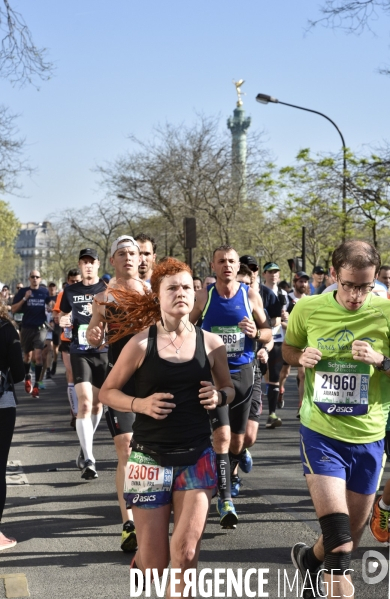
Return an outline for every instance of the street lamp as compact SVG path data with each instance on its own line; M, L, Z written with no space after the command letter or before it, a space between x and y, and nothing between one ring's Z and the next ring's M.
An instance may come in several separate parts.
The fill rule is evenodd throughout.
M302 110L314 113L319 115L323 117L329 121L336 129L340 136L342 142L343 154L343 176L342 199L342 210L343 214L342 233L342 241L344 242L346 238L346 167L346 146L344 138L340 130L333 120L324 114L318 111L287 103L281 101L271 96L264 94L259 93L256 97L256 100L260 103L266 104L271 103L277 103Z

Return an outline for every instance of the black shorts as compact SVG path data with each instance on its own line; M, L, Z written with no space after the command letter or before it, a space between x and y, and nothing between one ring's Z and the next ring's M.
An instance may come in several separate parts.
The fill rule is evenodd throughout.
M61 352L70 353L70 347L71 341L67 341L61 340L59 347L59 351Z
M127 433L132 433L133 431L132 427L135 420L135 413L117 411L110 407L104 405L104 410L107 424L111 434L113 438L119 435ZM128 399L131 401L131 398Z
M261 387L262 379L262 375L259 367L256 364L255 370L253 390L252 393L250 410L248 420L254 421L258 423L260 422L260 418L262 411L262 391Z
M75 385L84 382L88 382L100 389L103 384L106 377L108 364L108 356L106 351L101 353L87 354L79 354L71 353L70 356L74 382Z
M59 346L60 338L59 334L54 330L52 333L52 342L55 347Z
M241 368L239 372L231 373L231 378L235 388L235 398L233 402L227 406L221 407L209 412L212 428L214 430L225 425L230 425L231 431L236 434L244 434L245 432L251 406L251 399L254 383L254 369L253 362Z
M282 342L275 342L273 349L269 352L268 367L268 381L272 383L279 383L279 379L280 375L283 365L288 365L284 361L282 355Z
M33 350L38 349L43 350L45 346L47 330L45 326L32 328L26 328L22 326L20 338L22 351L26 354Z

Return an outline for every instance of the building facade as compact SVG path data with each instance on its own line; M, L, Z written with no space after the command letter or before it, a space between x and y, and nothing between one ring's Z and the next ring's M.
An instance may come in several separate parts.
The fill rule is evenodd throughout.
M26 224L22 224L21 229L16 242L16 253L20 256L22 263L17 272L16 279L28 286L28 278L31 270L37 270L41 271L42 276L50 276L51 266L53 261L54 249L54 232L50 222L45 221L41 223L36 223L30 222Z

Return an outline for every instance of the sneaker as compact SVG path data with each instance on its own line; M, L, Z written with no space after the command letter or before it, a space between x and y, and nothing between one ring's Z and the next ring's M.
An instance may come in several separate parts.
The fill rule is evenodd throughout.
M17 543L17 542L14 538L10 538L6 537L3 533L0 532L0 551L8 549L14 547Z
M278 409L283 409L284 407L285 402L284 401L284 392L279 391L279 393L277 401L277 405Z
M32 392L33 386L31 380L31 375L29 374L25 376L25 389L26 393L31 394Z
M133 521L130 520L123 525L121 547L122 551L127 552L134 552L138 550L137 541L135 527Z
M373 508L369 523L369 528L371 533L378 542L388 545L390 540L389 531L389 522L390 512L384 509L379 506L379 502L383 496L379 496L375 502Z
M98 475L96 471L95 464L90 460L86 460L88 461L85 461L84 467L82 471L81 478L86 479L84 480L89 480L98 478Z
M44 382L42 381L38 381L37 386L38 384L38 388L41 390L44 390L46 387Z
M251 470L253 466L253 462L252 457L248 449L245 449L241 454L239 462L239 466L244 473L249 473Z
M274 413L273 413L269 415L269 416L265 426L267 428L271 428L273 429L282 425L282 422L280 418Z
M218 497L217 506L217 510L220 516L220 524L222 528L227 529L235 529L238 521L238 517L232 500L228 500L222 501L220 497Z
M39 399L39 389L38 385L34 385L34 386L32 390L32 397L36 399Z
M85 461L84 454L82 449L81 447L78 455L76 459L76 467L80 469L81 470L83 470L85 466Z
M56 374L57 362L55 361L53 361L50 371L51 375L54 376Z
M231 496L234 497L238 497L242 483L241 479L236 475L232 475L231 478Z
M296 543L291 550L291 558L294 565L299 571L301 575L304 588L300 596L304 599L313 599L321 597L327 597L325 586L323 580L323 575L321 571L322 565L314 572L309 572L305 566L304 561L304 557L306 553L310 548L305 543Z
M51 379L52 378L51 373L49 369L47 369L46 372L45 378L47 379Z

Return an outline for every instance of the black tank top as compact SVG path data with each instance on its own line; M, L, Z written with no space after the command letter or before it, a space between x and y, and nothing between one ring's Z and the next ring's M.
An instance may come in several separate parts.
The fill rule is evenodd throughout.
M177 405L164 420L157 420L149 416L137 413L133 427L134 435L132 446L137 449L143 451L140 447L145 446L158 454L181 452L198 448L201 452L210 445L210 424L208 413L200 403L199 395L200 381L212 381L211 369L205 349L203 332L196 326L196 347L194 356L191 360L180 363L173 363L160 357L157 350L157 325L151 325L149 333L148 343L144 362L134 375L137 397L144 398L156 392L168 392L173 394L175 398L166 400ZM176 462L168 459L172 466ZM184 463L191 463L185 457ZM147 449L143 450L148 453Z

